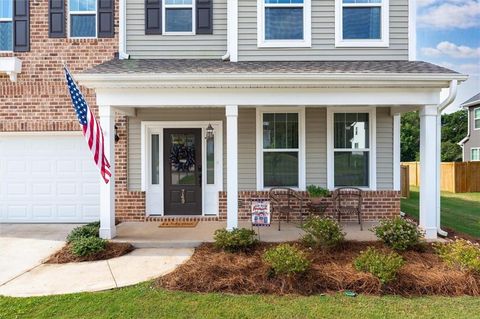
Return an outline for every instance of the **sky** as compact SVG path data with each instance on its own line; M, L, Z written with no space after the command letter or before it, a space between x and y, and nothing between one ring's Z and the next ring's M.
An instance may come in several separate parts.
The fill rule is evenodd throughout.
M480 0L417 0L417 60L428 61L468 75L469 79L458 87L457 99L445 110L449 113L459 109L459 105L480 91Z

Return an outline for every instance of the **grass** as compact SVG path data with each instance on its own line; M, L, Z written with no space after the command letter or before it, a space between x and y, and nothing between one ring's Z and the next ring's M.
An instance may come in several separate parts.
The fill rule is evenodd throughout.
M480 192L472 193L456 193L442 192L441 197L441 222L442 226L451 228L457 232L466 234L480 238ZM419 215L419 191L418 187L411 187L410 192L410 198L401 200L401 210L411 216L418 219Z
M216 294L201 294L165 291L151 288L151 283L143 283L135 286L103 292L55 296L26 298L16 298L0 297L0 318L290 318L436 318L440 315L444 318L478 318L478 310L480 306L480 299L473 297L435 297L405 298L393 296L374 297L370 296L346 297L341 294L308 297L290 296L283 297L251 295L239 296Z

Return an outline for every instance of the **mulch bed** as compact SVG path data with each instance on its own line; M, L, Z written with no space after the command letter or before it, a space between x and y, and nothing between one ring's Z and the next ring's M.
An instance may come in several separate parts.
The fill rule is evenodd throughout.
M48 258L44 263L51 264L60 264L73 262L94 261L104 260L122 256L134 250L134 248L131 244L127 243L118 243L108 242L106 246L105 250L98 253L87 256L81 257L76 256L71 252L69 243L60 250Z
M375 295L392 294L407 296L426 295L435 295L454 296L465 295L480 296L480 275L456 270L446 267L434 252L431 245L425 245L417 251L409 251L402 254L406 262L400 271L395 281L383 287L378 279L370 274L356 271L352 264L355 257L369 246L374 246L382 250L389 251L379 242L347 242L334 251L326 252L315 250L305 250L309 253L312 264L308 272L291 278L270 276L268 267L263 263L261 258L265 250L274 244L262 243L248 253L228 253L217 250L212 244L204 244L197 249L191 259L171 273L158 279L156 285L167 289L194 292L218 292L240 294L290 294L309 295L350 290L358 293Z

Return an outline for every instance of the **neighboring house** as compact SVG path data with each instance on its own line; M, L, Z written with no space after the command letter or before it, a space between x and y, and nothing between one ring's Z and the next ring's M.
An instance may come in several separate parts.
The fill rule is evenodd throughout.
M462 147L463 161L480 161L480 92L466 101L461 105L468 113L468 131L467 136L458 143Z
M400 213L400 113L419 109L421 116L421 184L420 223L429 238L435 238L439 227L439 204L438 169L439 158L438 110L452 101L457 83L466 80L465 76L439 66L415 60L415 2L406 0L348 1L344 0L115 0L72 0L26 1L2 1L0 9L0 214L1 222L83 222L101 218L101 237L115 237L115 218L122 221L160 220L166 218L192 218L204 220L227 220L227 228L237 227L239 219L247 219L252 199L264 198L271 187L291 187L303 191L310 183L333 189L340 186L356 186L364 189L364 217L369 220L395 216ZM67 63L91 106L99 116L105 136L106 154L111 160L114 179L107 185L101 183L78 127L63 78L62 61ZM451 94L446 101L440 101L440 89L449 87Z

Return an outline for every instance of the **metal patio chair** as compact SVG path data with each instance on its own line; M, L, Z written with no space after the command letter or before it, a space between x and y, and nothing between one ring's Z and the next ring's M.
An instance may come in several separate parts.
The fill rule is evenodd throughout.
M342 187L336 189L333 194L334 207L339 223L341 219L341 215L357 215L358 221L360 225L360 229L363 231L362 211L363 193L361 189L353 187Z
M277 214L278 216L278 230L281 231L281 221L282 217L286 218L288 224L290 220L290 213L295 212L298 207L301 219L303 218L304 202L304 198L300 193L290 188L280 187L270 189L269 194L269 198L271 207L272 221L274 215Z

